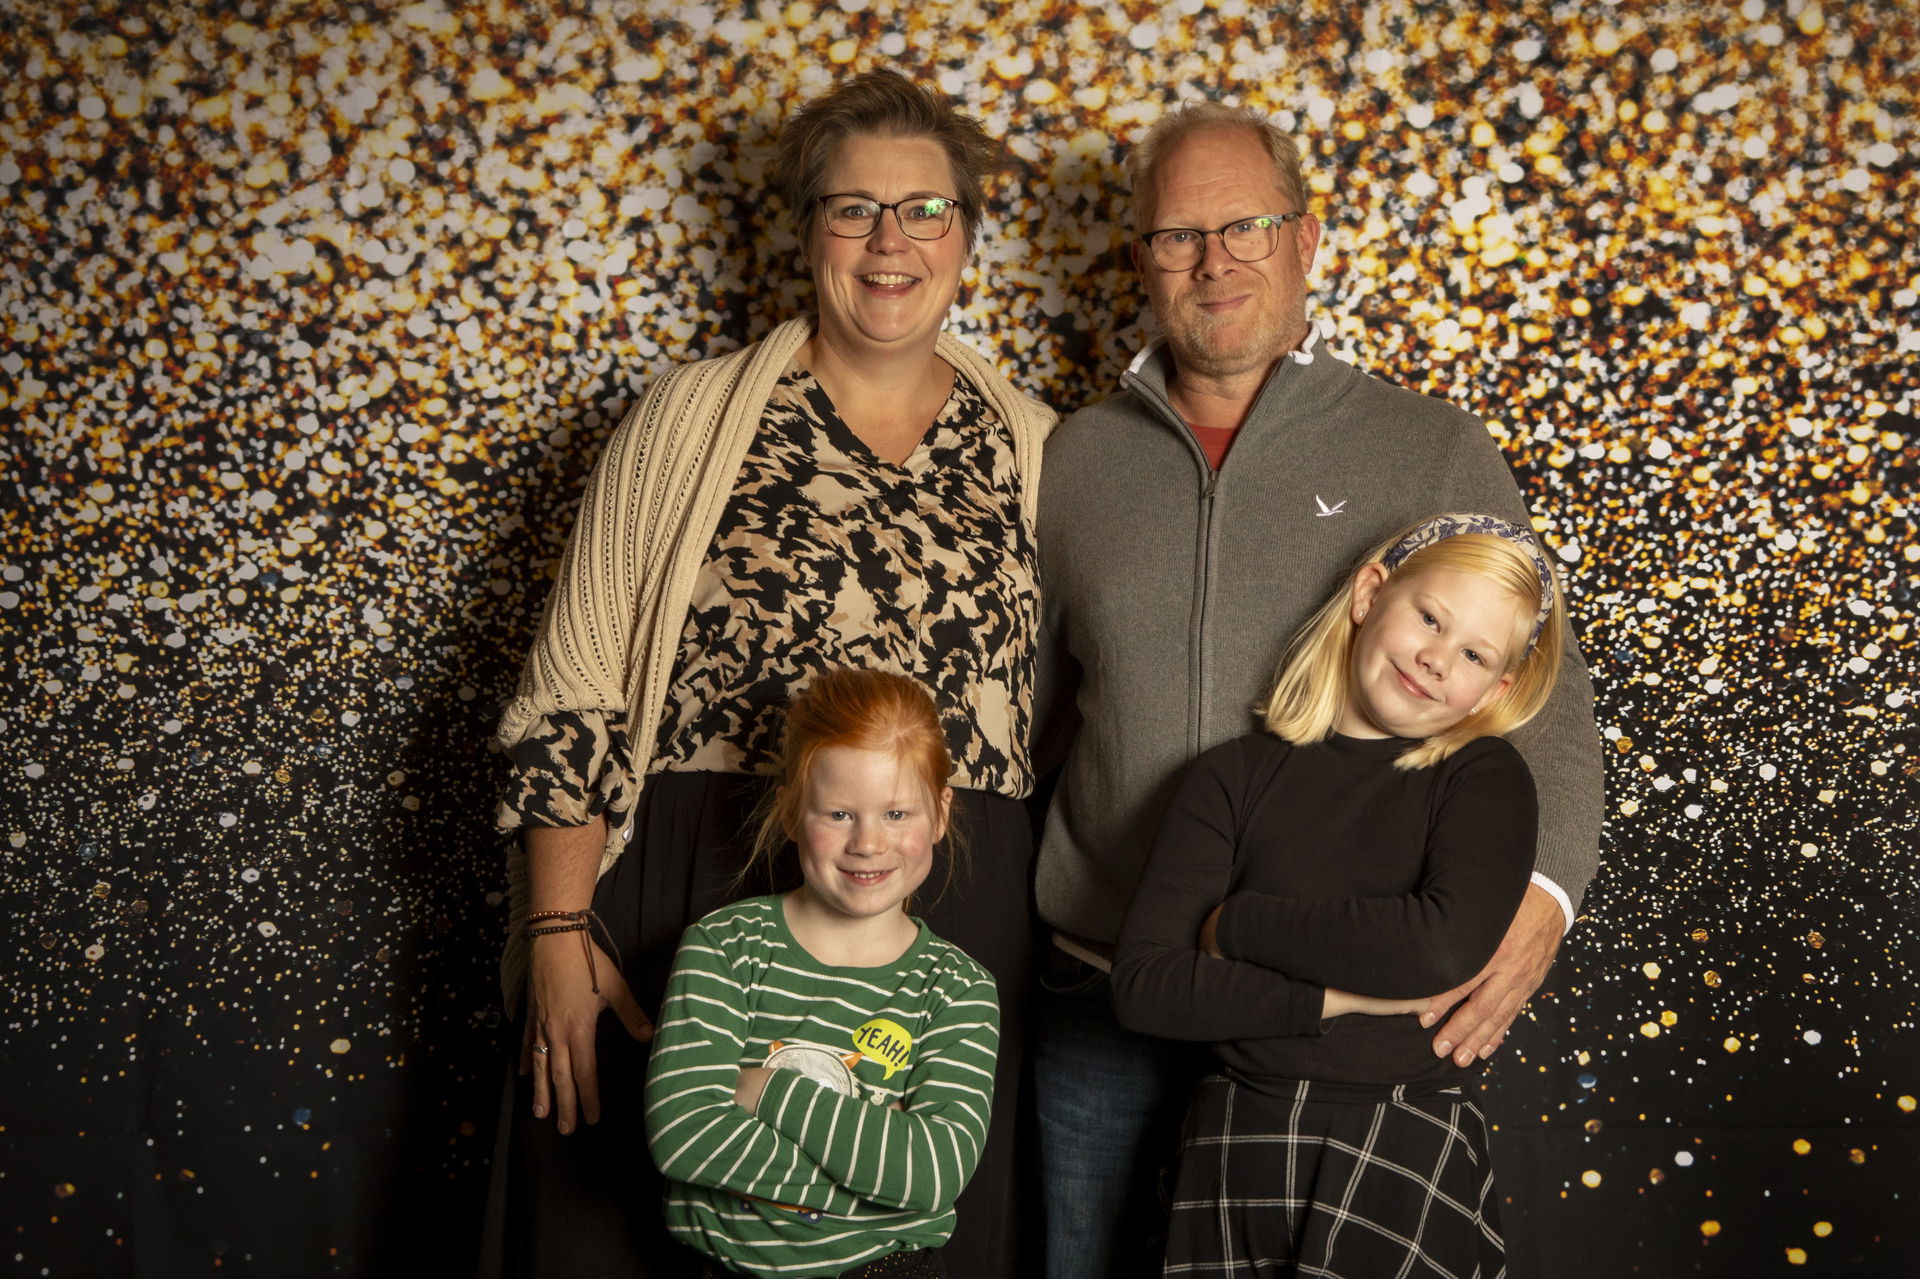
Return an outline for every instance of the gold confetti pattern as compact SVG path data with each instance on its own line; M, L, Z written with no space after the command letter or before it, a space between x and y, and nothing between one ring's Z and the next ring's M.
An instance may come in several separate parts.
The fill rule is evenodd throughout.
M953 93L1006 140L1006 163L951 326L1063 410L1106 393L1149 326L1128 262L1125 144L1175 100L1204 92L1263 108L1306 143L1310 188L1329 229L1313 302L1334 346L1370 369L1480 413L1519 471L1566 578L1598 692L1609 777L1605 863L1559 967L1498 1058L1488 1086L1517 1262L1549 1274L1619 1275L1695 1256L1704 1271L1902 1272L1915 1134L1917 574L1920 30L1899 0L1329 5L811 2L730 5L511 3L100 5L11 6L0 87L0 629L10 653L0 877L11 928L5 1133L14 1254L32 1272L103 1273L126 1265L135 1190L184 1215L157 1272L253 1259L283 1273L365 1272L393 1207L284 1232L206 1207L313 1185L313 1214L407 1166L411 1216L468 1222L477 1205L505 1036L492 977L504 873L487 819L500 771L481 745L516 673L595 450L639 389L668 364L738 346L808 304L788 215L765 185L771 142L789 111L847 71L891 64ZM112 1140L133 1116L154 1138L134 1161ZM430 1134L402 1152L368 1133Z

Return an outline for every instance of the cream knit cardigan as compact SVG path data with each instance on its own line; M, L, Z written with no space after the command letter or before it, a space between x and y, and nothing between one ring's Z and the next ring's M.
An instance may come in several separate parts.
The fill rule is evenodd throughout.
M540 718L562 711L599 709L629 714L632 775L643 784L698 572L773 389L815 328L811 315L784 322L759 343L731 354L673 368L658 379L615 431L594 470L534 644L493 739L501 750L517 745ZM976 387L1012 432L1024 522L1033 528L1045 437L1056 419L1052 411L1017 391L987 360L943 331L935 352ZM511 1010L527 972L524 917L528 909L524 844L517 841L509 857L510 931L501 971ZM598 873L606 874L631 839L632 815L609 833Z

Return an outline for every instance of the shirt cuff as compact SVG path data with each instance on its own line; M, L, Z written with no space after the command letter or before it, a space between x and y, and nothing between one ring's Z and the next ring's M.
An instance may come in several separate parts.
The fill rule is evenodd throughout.
M1537 871L1531 874L1531 883L1549 894L1561 908L1566 921L1562 936L1571 931L1575 921L1575 913L1569 896L1554 880Z

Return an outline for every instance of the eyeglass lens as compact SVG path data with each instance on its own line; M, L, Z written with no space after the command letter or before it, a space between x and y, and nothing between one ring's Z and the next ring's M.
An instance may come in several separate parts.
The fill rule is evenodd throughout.
M953 201L940 197L922 197L890 204L854 196L830 196L824 198L826 225L831 234L847 238L864 238L874 233L884 213L891 209L902 232L911 238L925 240L939 239L949 231L955 206Z
M1151 234L1148 241L1156 263L1163 269L1174 271L1189 270L1198 265L1205 255L1206 238L1218 233L1228 254L1240 262L1254 262L1270 257L1277 247L1282 218L1270 216L1246 219L1213 232L1189 228L1173 228Z

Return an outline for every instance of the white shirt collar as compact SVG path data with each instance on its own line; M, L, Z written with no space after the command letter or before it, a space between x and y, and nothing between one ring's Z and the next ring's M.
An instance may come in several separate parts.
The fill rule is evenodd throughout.
M1296 348L1288 352L1286 358L1297 364L1308 365L1314 363L1315 352L1322 335L1320 321L1310 319L1306 336ZM1136 355L1127 368L1128 374L1138 375L1140 371L1166 341L1163 335L1154 337Z

